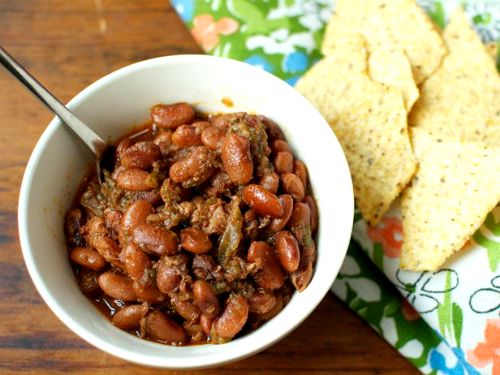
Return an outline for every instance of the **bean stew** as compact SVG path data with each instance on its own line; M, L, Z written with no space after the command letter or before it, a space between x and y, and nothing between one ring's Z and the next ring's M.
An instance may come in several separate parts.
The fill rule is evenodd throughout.
M289 301L295 290L304 291L312 277L316 254L314 235L318 226L318 211L312 193L305 164L295 158L278 125L264 116L239 112L205 116L186 103L156 105L151 110L151 121L139 131L122 139L117 145L114 169L105 173L104 181L100 185L95 174L89 173L82 183L81 190L72 209L66 214L65 229L70 258L80 290L109 317L115 326L143 338L176 346L206 343L223 343L257 328L280 312Z

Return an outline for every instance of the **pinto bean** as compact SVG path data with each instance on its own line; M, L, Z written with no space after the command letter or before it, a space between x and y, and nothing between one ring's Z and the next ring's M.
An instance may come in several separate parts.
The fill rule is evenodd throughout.
M147 307L143 305L130 305L123 308L115 313L112 318L112 324L119 328L123 330L130 331L138 329L140 325L140 321L147 312Z
M206 128L201 135L201 139L203 143L208 149L213 150L220 150L223 144L225 135L225 130L219 127L214 126Z
M132 236L132 240L144 251L151 254L160 255L166 254L171 255L179 252L177 235L172 231L150 224L144 223L138 225L133 229Z
M169 318L162 312L158 310L155 310L146 316L145 321L145 330L147 336L155 340L172 344L180 344L186 342L187 336L184 328L179 325Z
M269 226L270 232L276 232L284 228L287 224L291 217L294 203L291 196L287 194L284 194L279 196L280 203L283 208L283 214L279 217L272 220Z
M293 197L296 201L301 202L304 197L305 193L304 186L300 178L296 175L292 173L286 173L281 176L282 186L285 191Z
M172 256L163 256L158 263L156 275L156 282L159 289L164 293L169 293L178 288L183 276L187 274L189 258L185 253Z
M278 217L282 216L284 212L283 208L280 203L279 199L273 194L259 185L251 184L244 188L242 196L245 203L249 204L252 209L258 214L264 216Z
M247 260L248 262L256 264L259 271L255 274L254 278L257 285L262 288L271 290L280 288L284 284L285 278L277 258L272 248L267 243L259 241L253 241L248 249Z
M175 128L181 125L191 123L194 119L196 115L194 108L187 103L181 102L173 104L166 105L162 104L154 106L151 110L152 121L159 126L165 128Z
M287 151L282 151L277 153L275 158L274 161L274 167L276 171L280 174L287 173L291 173L293 170L293 157L291 153Z
M215 127L220 127L218 128L226 129L235 121L243 117L247 114L243 112L233 112L235 113L218 114L214 115L209 118L210 123Z
M313 267L316 255L316 250L314 244L310 244L309 246L303 247L303 251L298 269L290 275L290 279L295 288L299 291L303 291L309 284L312 278L313 274Z
M137 300L148 303L152 304L159 303L165 300L166 295L161 292L153 281L155 280L150 277L148 283L144 283L134 282L133 285L133 289L136 296Z
M180 316L189 321L194 321L198 320L201 313L200 309L198 307L191 298L187 299L184 295L171 294L170 299L171 303L175 310Z
M285 152L285 151L290 153L292 152L290 147L287 142L281 139L277 139L272 142L271 147L272 151L276 154L278 154L280 152Z
M70 260L75 263L92 270L97 271L102 270L107 264L105 260L98 252L93 249L86 247L78 247L73 249L70 253Z
M200 324L205 334L209 335L211 331L214 319L204 314L203 313L200 317Z
M201 137L200 131L192 125L181 125L176 129L172 135L172 143L179 147L189 147L203 144Z
M183 187L187 188L200 185L208 179L213 173L215 171L207 148L203 146L196 146L188 154L188 155L175 162L170 168L169 175L172 180L177 183L182 183Z
M265 189L274 194L276 194L278 190L279 186L279 176L275 173L271 173L264 175L259 182L259 185L263 187Z
M179 146L177 146L172 143L172 139L173 131L171 130L162 130L164 131L160 131L153 141L160 149L160 151L163 156L167 156L172 152L177 150Z
M308 174L307 169L305 165L302 161L298 160L294 160L293 165L293 173L297 175L305 188L307 185L307 178Z
M196 254L200 254L207 253L212 248L212 244L210 239L208 235L201 230L196 228L190 227L182 230L180 235L182 248L192 253Z
M264 321L270 320L271 319L277 315L283 308L284 304L284 299L282 293L277 293L279 294L275 295L276 302L273 308L269 311L259 316L259 320Z
M296 239L293 234L285 230L283 230L276 233L275 240L275 244L279 260L282 266L285 270L289 272L293 272L297 270L299 266L300 258L300 250L299 245Z
M198 280L193 283L192 287L194 299L195 303L205 316L209 318L215 318L219 312L220 306L218 299L209 283L203 280Z
M249 308L250 312L260 315L265 314L272 310L275 306L277 302L275 297L273 293L265 291L255 291L252 295L248 300L249 304Z
M148 215L154 212L152 205L148 201L144 200L137 200L128 207L125 211L122 217L121 223L120 234L120 243L125 244L130 236L133 229L138 225L146 222L146 219Z
M226 304L222 313L218 319L214 323L216 332L219 337L226 338L233 338L244 326L248 318L249 308L248 302L244 297L237 295L230 295L226 302Z
M305 199L305 203L307 203L310 209L310 213L311 217L310 221L311 229L312 234L313 234L317 231L318 227L319 218L318 213L318 209L315 200L310 196L306 196Z
M103 219L97 216L91 218L82 229L82 232L88 245L96 249L99 254L107 261L118 267L121 267L121 262L119 261L119 257L121 250L117 243L110 237Z
M136 282L142 285L147 284L150 280L152 272L152 263L149 257L143 251L139 249L137 245L130 243L124 250L125 264L125 268L130 278Z
M222 148L222 152L221 156L224 169L232 182L243 185L248 183L253 178L253 163L250 151L250 143L248 139L235 133L231 133L226 136Z
M150 141L140 141L122 151L120 157L121 163L125 168L132 169L136 168L139 169L146 169L152 166L153 162L159 159L161 155L160 148L154 143Z
M156 178L148 172L141 169L125 169L120 172L116 177L117 186L127 190L138 191L154 189L158 187L158 182Z
M310 227L311 217L311 213L309 205L300 202L295 204L293 210L292 215L290 219L289 225L292 231L301 245L304 246L309 245L305 242L310 239L311 233Z
M121 275L113 272L114 271L107 271L99 276L98 281L99 286L104 293L112 298L124 301L135 301L136 297L135 293L133 289L133 283L131 279L126 276Z

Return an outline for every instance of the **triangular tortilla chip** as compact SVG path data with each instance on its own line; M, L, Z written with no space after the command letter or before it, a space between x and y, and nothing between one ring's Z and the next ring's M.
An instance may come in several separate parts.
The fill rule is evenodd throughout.
M372 81L366 72L366 59L361 56L351 61L351 67L337 63L343 57L335 52L319 62L307 72L305 76L297 83L296 88L313 103L327 120L338 138L346 155L353 180L354 192L357 204L365 220L373 226L377 223L414 174L417 166L416 159L412 151L407 131L406 113L401 93L395 88ZM360 69L364 61L365 69Z
M410 114L409 125L427 129L435 135L445 138L453 138L465 141L474 141L483 137L482 133L486 131L486 127L493 126L500 123L500 79L495 64L485 49L479 38L469 24L463 11L460 7L453 15L443 35L450 52L443 62L442 66L422 85L420 97Z
M339 0L336 4L335 11L326 28L322 49L323 55L328 55L331 51L339 34L348 33L357 33L363 35L367 41L370 52L378 47L396 47L402 50L407 56L410 62L416 83L420 84L437 69L446 53L446 48L437 30L428 17L414 0Z
M401 205L403 228L403 239L401 255L401 268L417 271L433 271L438 269L452 253L463 247L466 242L481 225L490 211L496 206L500 199L500 148L486 148L482 145L472 142L464 143L457 140L439 141L425 129L411 128L410 133L414 149L419 161L419 169L411 183L403 193Z

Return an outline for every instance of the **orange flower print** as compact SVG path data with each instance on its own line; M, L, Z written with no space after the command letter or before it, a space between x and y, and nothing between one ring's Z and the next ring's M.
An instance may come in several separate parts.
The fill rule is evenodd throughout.
M490 363L492 364L492 371L491 373L496 375L500 374L500 318L487 319L484 335L485 341L480 343L473 349L468 351L467 354L468 361L474 366L478 368L482 368L486 366Z
M420 315L408 301L404 298L402 298L401 310L402 314L407 321L413 321L419 319Z
M381 243L385 255L390 258L396 258L400 256L402 237L402 226L400 218L391 217L383 218L376 227L368 227L367 233L370 239L375 243Z
M233 33L238 29L239 25L237 21L228 17L224 17L217 21L215 21L212 15L204 14L194 18L191 32L195 40L207 53L216 47L220 40L219 35L229 35Z

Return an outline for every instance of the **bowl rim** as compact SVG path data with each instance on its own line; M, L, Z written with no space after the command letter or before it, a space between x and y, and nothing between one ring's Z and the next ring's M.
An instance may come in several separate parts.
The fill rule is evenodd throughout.
M133 363L152 367L176 369L192 369L214 367L246 358L271 346L289 334L310 315L328 292L331 285L337 276L346 254L351 235L354 216L354 200L352 182L346 158L336 137L332 132L333 138L341 152L339 156L343 159L338 161L342 167L345 181L348 185L345 190L346 198L353 204L347 205L344 214L344 220L349 223L349 230L345 232L344 238L338 238L335 246L341 260L336 268L332 268L331 284L324 283L323 288L314 294L321 296L312 302L304 316L288 329L270 338L264 343L242 353L238 353L228 356L218 352L201 356L193 360L187 361L183 358L177 361L167 358L162 361L151 362L152 358L146 355L131 355L131 351L120 347L87 330L73 317L69 315L55 298L51 294L44 282L35 264L32 254L30 241L27 231L23 229L28 227L28 201L30 187L33 183L34 172L38 164L47 143L61 126L59 118L54 117L38 140L31 154L25 170L21 185L18 204L18 230L23 257L30 276L39 294L50 309L68 328L90 344L109 354ZM121 68L102 77L85 88L73 97L66 105L71 109L77 107L86 99L101 88L119 78L143 69L148 69L157 65L187 63L216 63L231 64L238 69L245 69L261 75L264 79L274 81L274 85L281 85L288 90L294 90L295 94L301 97L304 105L309 107L321 116L313 106L302 95L286 82L271 74L247 63L227 58L196 54L176 55L158 57L134 63ZM323 119L325 126L329 125Z

